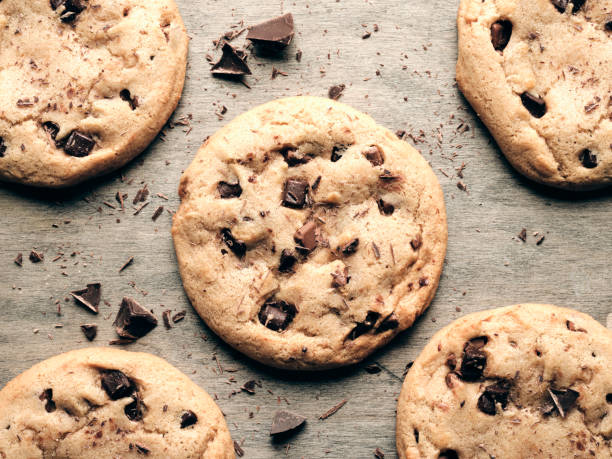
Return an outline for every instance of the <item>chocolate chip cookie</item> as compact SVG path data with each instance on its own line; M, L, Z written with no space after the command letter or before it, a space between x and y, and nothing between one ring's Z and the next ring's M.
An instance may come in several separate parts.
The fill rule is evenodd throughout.
M188 37L174 0L147 1L139 0L1 0L0 5L0 151L0 180L45 187L65 187L119 168L140 153L153 139L175 109L181 94L185 77Z
M408 372L398 403L397 420L397 447L400 458L502 458L506 459L539 458L610 458L612 452L612 333L588 315L572 310L549 305L524 304L471 314L454 322L434 335Z
M209 326L226 342L257 360L276 367L311 370L336 367L357 362L410 326L432 301L441 273L447 241L446 216L441 188L429 165L418 152L364 114L333 100L311 97L296 97L270 102L241 115L205 142L181 180L179 191L182 203L174 218L173 237L183 283L192 304Z
M41 362L9 382L0 392L0 458L7 459L43 457L47 458L139 458L144 456L154 458L234 458L234 449L223 415L210 397L183 374L165 361L152 355L105 348L88 348L62 354Z
M612 184L612 52L612 0L461 0L458 16L459 48L457 75L459 87L493 135L506 157L517 170L532 180L555 187L580 190L606 187Z

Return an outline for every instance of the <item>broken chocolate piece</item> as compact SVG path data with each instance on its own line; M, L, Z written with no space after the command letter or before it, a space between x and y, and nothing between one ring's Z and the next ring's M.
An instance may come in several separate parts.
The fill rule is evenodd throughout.
M290 432L294 431L299 427L305 424L306 418L302 416L288 411L282 410L275 413L272 424L270 430L270 435L286 434Z
M399 326L399 321L397 317L393 311L392 313L385 318L380 324L376 330L376 334L384 333L384 332L395 329Z
M380 198L377 202L379 210L380 213L384 215L392 215L395 209L393 205L387 202Z
M360 336L368 332L373 329L376 323L380 316L380 314L373 311L369 311L366 316L365 320L356 324L349 334L346 339L354 340Z
M139 444L135 444L136 449L139 454L148 455L150 452L150 450L144 446L143 446Z
M163 310L162 316L165 328L168 330L172 328L171 321L171 310L165 310L164 312Z
M526 228L523 228L519 234L517 236L522 242L526 242L527 236L527 232Z
M495 50L499 51L503 51L509 42L510 38L511 38L513 25L509 20L500 20L491 25L491 38L492 44Z
M134 383L122 372L118 370L103 370L102 372L101 383L102 387L110 398L113 400L118 400L122 398L130 396L136 389Z
M4 142L4 140L1 136L0 138L0 158L3 157L7 149L7 147Z
M277 17L253 26L249 29L246 39L251 41L258 45L262 45L268 47L276 49L285 47L289 45L294 35L294 24L291 12L287 14Z
M287 328L294 318L297 312L297 308L293 305L281 300L279 301L268 300L261 309L258 315L260 322L266 327L274 331L282 331Z
M246 253L247 249L246 245L243 241L235 239L231 232L231 230L227 228L221 230L221 236L223 241L226 245L238 258L242 258Z
M612 20L608 20L610 21L606 22L605 26L605 30L610 31L612 31Z
M136 96L132 97L130 91L127 89L123 89L120 93L120 98L124 101L128 102L130 106L131 109L134 110L139 106L139 102L137 97Z
M53 396L53 391L50 387L49 389L44 390L39 397L40 401L45 401L45 410L49 413L54 412L56 409L56 405L52 398Z
M343 84L339 84L341 85L335 85L329 88L328 93L328 97L333 100L338 100L341 96L347 85Z
M137 392L132 395L133 401L124 407L124 412L127 417L132 421L138 422L142 420L144 416L143 406L142 399L139 393Z
M438 456L438 459L459 459L459 455L458 454L455 450L442 450Z
M64 148L65 152L72 156L79 157L83 157L89 155L93 149L95 145L95 141L90 137L76 130L71 132L66 141Z
M400 176L392 173L392 172L388 170L384 170L382 174L379 175L379 179L385 181L389 181L389 182L393 181L401 179L400 178Z
M304 208L307 203L307 198L309 187L308 181L297 178L288 178L284 185L282 200L282 205L289 208L299 209Z
M250 394L255 394L255 388L256 384L257 384L255 380L248 380L240 389Z
M490 415L496 415L496 404L499 403L502 409L506 409L511 383L509 380L501 380L485 388L484 392L479 397L477 404L478 409L484 413Z
M228 199L236 197L240 197L242 193L242 189L239 183L232 184L224 181L220 181L217 186L217 189L222 199Z
M300 228L295 232L294 237L295 242L299 245L298 250L302 251L309 252L313 251L318 245L317 238L317 223L313 220L309 220Z
M341 272L339 269L332 273L331 274L333 279L331 284L333 288L338 288L342 287L346 285L350 282L350 276L348 276L348 267L345 267Z
M459 375L462 380L471 382L476 381L482 378L484 369L486 365L486 355L483 350L483 348L487 343L489 339L485 336L474 338L466 342Z
M420 235L418 235L413 239L411 240L410 244L413 250L415 251L419 249L422 245L422 239Z
M525 91L521 96L522 103L532 116L536 118L542 118L546 113L546 103L543 98L531 94Z
M74 21L81 12L86 9L86 3L82 0L50 0L50 3L53 10L58 10L56 9L63 5L63 10L60 15L60 21L67 23Z
M17 266L22 267L23 265L23 255L22 253L18 253L15 259L14 258L14 262Z
M72 297L76 300L78 304L87 308L95 313L99 313L99 306L101 295L101 283L92 283L87 285L86 289L74 291L70 293Z
M177 323L182 320L186 317L186 311L184 310L175 314L172 318L173 323Z
M583 149L579 155L579 159L582 164L585 168L591 169L597 167L598 163L597 156L588 149Z
M365 150L363 154L370 163L374 166L381 166L384 162L384 157L382 151L376 145L372 145Z
M455 387L459 380L459 376L457 372L453 371L447 374L445 378L445 382L447 386L447 387L451 389Z
M158 321L152 313L139 304L133 299L128 297L124 297L117 315L113 324L118 335L123 338L136 339L144 336L157 326Z
M345 256L349 256L355 253L359 244L359 240L360 239L356 238L351 241L338 248L339 251Z
M337 145L332 148L331 158L330 156L331 163L332 162L336 162L342 158L342 154L339 153L343 153L349 148L345 145Z
M191 426L197 423L198 419L196 414L192 411L188 410L182 414L181 419L180 428L183 429L187 427Z
M56 141L55 143L58 148L62 148L62 142L58 142L56 139L57 135L58 134L60 129L58 125L50 121L43 123L42 126L43 130L47 133L52 140Z
M568 388L562 389L558 389L548 388L547 390L550 398L543 410L544 414L548 415L552 414L556 410L559 415L564 418L570 410L574 407L576 402L580 395L577 391Z
M93 324L84 324L80 326L80 327L82 331L85 336L89 341L93 341L95 338L97 334L97 325Z
M573 5L572 14L574 14L580 10L584 4L585 4L586 0L551 0L552 3L559 12L564 13L571 2Z
M283 249L281 253L279 267L279 271L284 273L291 272L293 267L297 261L296 257L292 251L287 249Z
M294 167L302 164L306 164L315 157L311 154L303 154L297 149L293 147L286 147L280 150L280 154L283 156L289 167Z
M251 71L246 63L246 54L242 51L236 49L225 41L222 48L222 56L219 61L212 66L211 71L214 75L231 76L235 77L237 76L250 75Z
M44 254L39 252L37 252L34 250L32 250L29 256L30 261L33 263L38 263L43 261L44 259Z

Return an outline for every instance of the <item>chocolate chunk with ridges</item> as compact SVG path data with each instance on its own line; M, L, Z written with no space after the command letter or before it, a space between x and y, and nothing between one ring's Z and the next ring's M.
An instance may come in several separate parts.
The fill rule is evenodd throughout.
M274 18L251 27L246 37L247 40L250 40L257 44L275 48L281 48L289 45L294 35L294 24L291 12L287 14Z
M286 434L293 431L304 424L306 422L306 418L300 415L287 411L281 410L283 411L277 411L274 416L270 431L270 435Z
M350 276L348 276L348 267L345 267L342 271L338 269L335 272L331 273L332 278L332 282L331 284L333 288L338 288L342 287L346 285L350 282Z
M95 141L90 137L80 132L75 130L68 137L64 146L64 151L72 156L79 157L83 157L89 155L93 149L95 145Z
M295 242L299 245L298 250L302 251L309 252L313 251L318 245L317 236L317 223L313 220L309 220L300 228L295 232L294 237Z
M234 238L232 234L230 229L225 228L221 230L221 236L223 241L226 245L238 258L242 258L246 253L247 249L246 244L242 241Z
M238 197L240 197L242 193L242 189L239 183L232 184L224 181L220 181L217 186L217 189L222 199L228 199Z
M376 334L383 333L390 330L396 329L399 325L399 321L395 313L392 313L386 317L380 324L376 330Z
M588 149L583 149L579 155L579 159L582 164L585 168L591 169L597 167L598 163L597 156Z
M413 250L415 251L419 249L422 245L422 239L420 235L418 235L413 239L411 240L410 244Z
M84 324L80 326L80 327L82 331L85 336L89 341L93 341L97 335L97 325L93 324Z
M299 209L304 208L307 203L307 198L309 187L308 181L297 178L288 178L284 185L282 200L282 205L289 208Z
M182 414L181 419L180 428L183 429L185 428L196 424L198 420L197 416L193 411L189 410L188 410Z
M373 311L369 311L366 316L365 321L357 323L355 327L351 331L347 337L347 339L354 340L360 336L368 332L373 329L376 323L380 316L380 314Z
M0 138L0 158L4 156L7 149L7 147L4 142L4 140L1 136Z
M445 450L441 451L438 457L438 459L459 459L459 457L458 453L454 450Z
M392 215L394 211L394 206L391 204L387 202L380 198L377 202L379 210L380 213L384 215Z
M99 313L99 306L101 295L101 283L92 283L87 285L86 289L74 291L70 293L72 297L76 300L78 304L87 308L95 313Z
M124 101L128 102L130 106L131 109L134 110L139 106L139 102L137 97L136 96L132 97L130 91L127 89L123 89L120 93L120 98Z
M236 49L225 41L222 48L222 56L219 61L212 66L211 71L214 75L233 76L233 77L237 76L250 75L251 71L246 63L246 54L242 51Z
M338 248L339 251L345 256L349 256L355 253L357 250L359 244L359 240L360 239L356 238L351 241Z
M344 153L347 149L348 147L345 145L337 145L332 148L331 158L330 156L331 163L332 162L336 162L342 158L342 154L340 153Z
M580 10L584 4L585 4L586 0L551 0L552 4L556 7L559 12L564 13L568 7L571 2L573 5L572 13L574 14Z
M133 299L128 297L124 297L117 315L113 324L118 335L123 338L136 339L144 336L157 326L158 321L152 313L139 304Z
M297 259L295 255L292 251L287 249L283 249L281 253L279 267L279 271L285 273L293 271L293 267L297 261Z
M384 162L384 157L382 151L377 146L373 145L366 149L363 153L367 160L374 166L381 166Z
M142 420L144 416L143 406L142 399L139 393L137 392L132 395L133 401L124 407L124 412L127 417L132 421L138 422Z
M135 384L122 372L118 370L102 370L101 383L102 387L110 398L113 400L118 400L130 396L136 389Z
M499 51L503 51L509 42L510 38L511 38L513 25L509 20L500 20L491 25L491 38L492 44L495 50Z
M477 404L478 409L484 413L490 415L496 415L496 403L499 403L504 410L507 405L511 382L507 380L501 380L485 388L484 392L479 397Z
M40 401L45 401L45 410L49 413L54 412L56 409L56 405L52 398L53 396L53 391L50 387L49 389L44 390L39 397Z
M295 306L284 301L278 301L268 300L262 307L258 315L260 322L266 327L274 331L282 331L286 329L292 321L297 313L297 309Z
M531 94L525 91L521 96L521 101L524 106L530 113L533 117L538 118L542 118L546 113L546 104L543 98Z
M563 419L567 414L575 405L580 394L576 391L568 388L560 389L548 388L548 399L543 409L544 415L549 415L556 411Z
M486 365L486 355L483 350L483 348L489 340L486 336L470 339L466 344L465 343L460 372L460 376L462 380L471 382L476 381L482 378L484 369Z
M280 150L280 154L283 156L289 167L294 167L302 164L306 164L314 158L314 156L310 154L303 154L297 149L293 147L286 147Z

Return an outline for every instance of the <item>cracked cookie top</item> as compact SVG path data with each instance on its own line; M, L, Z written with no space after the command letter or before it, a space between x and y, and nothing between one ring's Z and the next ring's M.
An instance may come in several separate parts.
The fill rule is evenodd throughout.
M556 187L580 190L606 187L612 184L612 52L612 0L462 0L458 12L459 54L457 66L457 80L460 88L495 138L504 154L518 171L535 181Z
M397 420L397 446L399 458L510 458L607 458L612 456L612 333L588 315L572 310L549 305L525 304L471 314L454 322L437 333L425 347L408 372L398 403Z
M192 304L209 326L231 345L255 359L276 367L299 369L325 369L357 362L410 326L427 307L435 294L445 255L447 232L443 194L430 167L417 151L365 115L345 105L324 98L296 97L269 102L238 117L206 142L182 177L179 191L182 203L174 218L173 235L183 283Z
M120 167L142 151L153 139L176 107L182 91L185 75L188 39L176 5L173 0L148 1L137 0L1 0L0 5L0 140L0 180L50 187L69 186Z
M0 392L0 458L95 458L106 457L139 458L144 456L152 458L234 458L233 444L222 413L208 395L179 371L164 360L149 354L129 352L106 348L88 348L62 354L41 362L9 382Z

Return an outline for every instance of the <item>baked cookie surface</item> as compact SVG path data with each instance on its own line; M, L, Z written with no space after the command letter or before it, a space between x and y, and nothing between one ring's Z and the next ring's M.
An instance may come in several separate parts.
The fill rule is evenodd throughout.
M266 103L236 118L207 141L183 176L179 191L182 203L174 218L173 236L183 283L192 304L209 326L230 345L266 364L282 368L314 370L356 363L412 324L431 302L437 287L445 255L447 236L445 208L441 188L429 165L418 152L367 116L341 103L314 97L295 97Z
M580 190L606 187L612 184L612 52L612 0L520 0L461 0L458 16L459 53L457 67L457 80L461 90L490 131L510 163L520 172L532 180L555 187Z
M452 323L437 333L425 347L408 372L398 403L397 418L397 447L400 458L568 458L612 458L612 333L588 315L572 310L549 305L524 304L470 314Z
M145 1L140 0L1 0L0 5L0 140L0 180L46 187L62 187L72 185L119 168L137 155L151 142L175 109L181 94L185 77L188 37L174 0Z
M36 365L9 382L0 392L0 458L16 459L41 457L48 458L139 458L144 456L154 458L234 458L233 444L222 413L209 396L182 373L164 360L149 354L130 352L106 348L86 348L55 356Z

